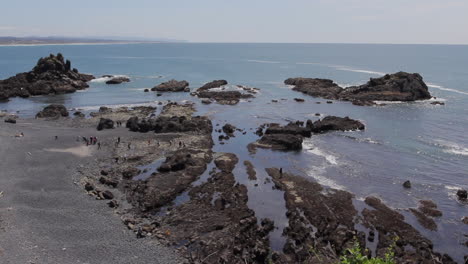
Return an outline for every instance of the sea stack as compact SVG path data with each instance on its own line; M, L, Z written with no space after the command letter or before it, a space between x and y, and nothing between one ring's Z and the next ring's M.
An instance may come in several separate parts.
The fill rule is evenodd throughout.
M0 100L6 100L11 97L27 97L37 95L72 93L89 87L87 82L95 78L94 76L86 74L79 73L77 69L71 67L71 63L69 60L65 60L62 54L58 52L57 56L52 54L49 56L44 58L40 58L36 65L31 71L17 74L18 75L0 81Z

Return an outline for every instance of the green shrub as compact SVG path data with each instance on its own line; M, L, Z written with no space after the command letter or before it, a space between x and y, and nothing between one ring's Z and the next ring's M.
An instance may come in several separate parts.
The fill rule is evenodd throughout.
M358 241L355 239L354 243L352 248L347 249L345 254L340 257L340 264L396 264L394 257L394 252L395 242L388 248L384 258L374 257L376 258L370 258L366 255L362 255L362 250L360 246ZM367 252L367 248L365 251Z

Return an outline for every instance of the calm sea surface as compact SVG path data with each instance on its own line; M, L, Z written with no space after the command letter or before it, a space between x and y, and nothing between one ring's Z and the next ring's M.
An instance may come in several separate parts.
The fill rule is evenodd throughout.
M419 200L428 199L435 201L443 212L443 216L437 219L438 231L434 232L423 229L411 214L402 211L408 222L433 241L436 250L449 254L461 263L467 248L461 244L467 239L468 225L463 225L460 219L468 214L467 206L456 201L456 189L468 187L468 46L308 44L136 44L132 45L64 45L13 47L0 47L0 80L31 69L40 57L59 52L72 61L72 66L83 72L95 75L112 74L129 76L132 81L121 85L107 86L102 78L92 81L89 89L72 94L34 97L27 99L16 98L0 105L0 110L17 111L23 116L32 116L46 104L59 103L86 111L97 110L99 106L144 105L156 105L159 100L191 100L197 103L198 114L209 114L215 123L222 125L228 122L248 131L247 136L239 134L225 145L215 145L215 151L235 152L241 160L236 169L236 180L247 185L249 190L249 205L259 217L271 217L280 228L272 234L272 246L278 249L282 247L281 228L287 224L282 193L272 189L270 184L264 184L265 175L264 168L277 167L314 179L325 186L347 190L354 193L358 204L367 195L379 196L390 206L401 209L416 207ZM423 76L433 96L445 102L446 106L433 106L430 102L394 103L379 107L362 107L343 102L315 104L324 100L296 93L282 83L288 77L316 77L332 79L340 85L347 86L365 83L370 78L397 71L418 72ZM285 123L292 120L316 119L315 114L346 116L364 121L366 131L317 135L305 140L302 152L288 153L259 150L255 156L248 153L246 145L258 138L252 133L259 125L268 122ZM170 79L187 80L193 90L206 82L216 79L226 79L230 83L260 88L261 92L250 102L241 102L238 106L201 105L198 99L186 93L166 94L161 97L142 91ZM246 176L243 160L252 160L259 176L257 188ZM402 183L409 178L414 186L409 190L402 189ZM295 103L292 98L304 98L306 103ZM277 103L271 103L272 99L283 99ZM217 134L213 135L217 144Z

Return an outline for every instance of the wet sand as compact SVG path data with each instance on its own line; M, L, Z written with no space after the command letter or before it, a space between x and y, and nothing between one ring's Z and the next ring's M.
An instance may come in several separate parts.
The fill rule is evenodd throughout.
M77 140L78 136L94 136L111 139L121 136L123 139L130 134L124 127L99 132L93 127L76 128L69 126L63 126L60 122L19 119L17 124L0 123L0 238L0 263L180 263L181 261L173 250L163 246L153 239L137 239L132 231L122 224L120 217L102 201L97 200L86 194L79 182L81 177L76 173L77 168L91 166L96 162L97 158L104 157L107 153L105 143L99 151L97 145L87 147ZM24 132L25 137L15 137L19 132ZM139 136L133 132L132 137Z

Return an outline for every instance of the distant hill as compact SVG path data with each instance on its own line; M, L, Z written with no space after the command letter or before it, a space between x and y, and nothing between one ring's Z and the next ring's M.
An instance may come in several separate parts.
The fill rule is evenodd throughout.
M92 37L88 38L72 37L22 37L0 36L0 45L29 45L52 44L103 44L108 43L112 44L127 43L149 43L172 42L186 42L181 40L161 39L137 38L109 37Z

